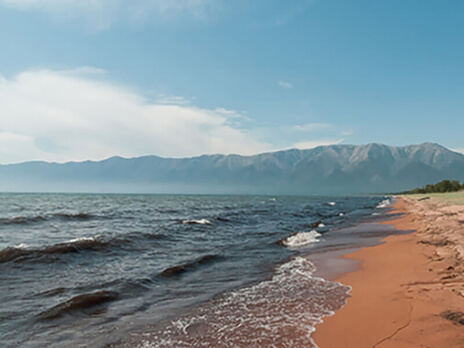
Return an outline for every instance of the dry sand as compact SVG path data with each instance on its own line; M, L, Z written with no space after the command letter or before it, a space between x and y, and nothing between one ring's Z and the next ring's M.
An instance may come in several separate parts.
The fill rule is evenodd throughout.
M464 205L446 205L444 201L437 198L418 201L418 197L400 197L395 205L396 210L405 214L399 219L385 222L403 230L415 230L415 232L404 235L387 237L384 244L363 249L343 257L361 261L359 270L340 276L337 281L352 286L351 297L345 307L316 327L313 339L320 348L353 348L376 347L380 348L423 347L437 348L464 347Z

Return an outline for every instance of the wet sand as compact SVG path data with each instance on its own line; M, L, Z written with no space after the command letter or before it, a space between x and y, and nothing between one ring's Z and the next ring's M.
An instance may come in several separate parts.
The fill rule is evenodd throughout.
M352 287L351 296L346 306L332 316L324 319L323 323L316 326L316 331L312 336L319 348L408 347L464 347L464 205L448 205L442 200L435 198L419 201L417 197L400 197L394 207L396 212L405 213L399 219L387 221L384 224L392 224L398 229L415 231L409 234L387 237L381 245L365 248L342 257L359 261L359 269L341 276L335 280Z

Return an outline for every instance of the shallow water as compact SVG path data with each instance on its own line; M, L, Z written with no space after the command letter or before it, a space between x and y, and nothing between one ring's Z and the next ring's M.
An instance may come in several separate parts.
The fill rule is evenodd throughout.
M30 194L1 194L0 199L0 295L3 301L0 311L0 335L2 346L54 346L58 347L118 344L161 347L176 346L296 346L311 343L309 333L320 319L343 305L347 295L347 287L314 276L315 267L305 255L315 254L371 236L384 235L389 232L354 229L360 222L378 219L387 206L379 205L384 197L329 197L198 196Z

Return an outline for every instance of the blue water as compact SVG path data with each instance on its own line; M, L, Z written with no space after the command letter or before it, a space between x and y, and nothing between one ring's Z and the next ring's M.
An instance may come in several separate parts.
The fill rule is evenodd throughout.
M233 322L230 315L237 304L231 298L245 302L288 287L295 293L319 299L320 303L312 309L316 322L318 312L337 310L345 299L346 289L325 281L310 278L315 266L297 257L312 253L342 237L346 243L347 235L337 232L373 218L379 204L386 197L277 197L255 196L96 195L58 194L0 194L0 325L0 341L2 347L83 346L127 345L163 346L199 346L209 340L202 335L192 340L178 338L187 331L168 329L178 318L197 318L201 312L205 321L220 323ZM312 231L312 239L303 234L303 242L294 247L288 242L293 233ZM280 285L304 273L313 283L300 282L300 289L294 289L294 284ZM306 293L310 287L323 289L327 293L333 292L333 298L324 302L321 292ZM257 317L258 309L250 310L249 316ZM222 346L214 342L210 332L210 346ZM267 341L257 342L256 346L266 346ZM238 340L234 346L246 344ZM267 302L260 305L263 311Z

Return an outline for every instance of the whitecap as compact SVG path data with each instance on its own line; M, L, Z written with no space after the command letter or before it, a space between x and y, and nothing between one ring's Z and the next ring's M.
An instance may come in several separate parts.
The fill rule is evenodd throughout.
M376 208L379 209L385 208L392 204L391 200L390 199L386 199L384 200L378 204Z
M96 236L94 237L81 237L69 240L62 242L63 244L67 244L83 242L88 241L93 241L100 236Z
M13 246L13 248L18 249L24 249L28 248L28 245L24 243L20 243L20 244Z
M319 238L321 235L320 233L314 230L313 230L309 232L298 232L289 237L282 241L282 244L289 247L298 247L303 246L309 244L315 243L320 241Z
M336 205L336 202L331 201L333 202L328 202L329 205L334 206Z
M320 224L316 227L320 228L325 227L325 224L321 222L322 223L318 223Z
M182 221L182 224L199 224L203 225L208 224L213 224L208 220L203 218L203 219L196 220L192 219L190 220L186 220Z

